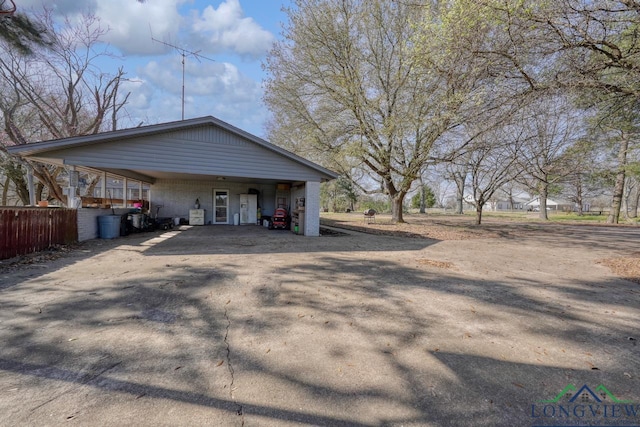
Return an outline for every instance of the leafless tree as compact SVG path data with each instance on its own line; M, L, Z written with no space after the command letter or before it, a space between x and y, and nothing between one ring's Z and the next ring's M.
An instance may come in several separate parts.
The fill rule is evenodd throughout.
M57 26L50 13L45 11L38 19L38 24L46 28L52 38L52 43L47 48L39 47L27 56L4 41L0 43L7 54L0 56L0 85L3 95L0 99L0 110L3 122L3 129L10 144L20 145L35 141L91 134L104 130L116 129L118 113L126 103L129 94L120 95L118 91L125 74L122 68L112 75L102 72L97 65L100 58L111 55L108 51L100 49L100 41L105 32L95 17L85 16L81 22L74 24L68 21L61 27ZM34 174L45 186L48 197L66 202L59 180L60 168L31 163ZM18 159L8 159L15 168L15 174L12 178L24 203L29 203L24 197L25 184L20 172L25 173Z
M607 185L605 177L606 175L606 169L605 160L601 150L596 146L596 142L592 139L579 139L569 150L567 158L570 174L566 176L561 185L561 196L575 204L577 215L583 215L584 208L590 200L603 194Z
M524 141L518 160L519 166L524 172L522 182L530 186L530 190L539 197L541 219L548 219L547 208L547 201L550 187L561 182L573 172L570 166L570 149L580 137L580 120L571 104L563 96L537 98L521 111L521 120L519 125L528 136Z
M484 134L468 146L469 154L464 156L468 174L470 195L466 200L475 206L476 214L476 224L481 225L482 215L484 207L505 184L516 179L522 172L517 163L520 149L526 138L522 130L507 125L493 130Z

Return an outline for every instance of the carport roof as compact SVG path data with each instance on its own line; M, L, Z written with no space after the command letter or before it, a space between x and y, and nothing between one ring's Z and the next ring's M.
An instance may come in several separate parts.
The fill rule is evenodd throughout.
M45 163L76 166L87 169L105 172L152 183L157 179L202 179L210 176L270 180L289 180L296 181L313 180L326 181L339 177L336 173L212 116L198 118L74 137L30 143L6 148L10 153ZM136 152L132 147L137 145L138 155L142 149L151 150L157 149L158 153L148 151L143 163L130 160ZM228 156L232 149L233 155L228 162L233 163L227 168L214 165L223 156ZM160 151L169 148L179 154L163 159ZM119 156L108 157L119 149ZM246 156L248 160L245 168L242 156ZM253 169L257 171L255 177L251 175ZM179 153L190 153L182 158Z

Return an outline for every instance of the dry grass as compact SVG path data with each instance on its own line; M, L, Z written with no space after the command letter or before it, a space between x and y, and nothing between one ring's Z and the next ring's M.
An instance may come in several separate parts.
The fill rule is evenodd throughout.
M598 261L598 263L606 266L612 270L617 275L633 282L640 283L640 252L636 252L627 257L605 259Z
M411 238L421 238L439 240L460 240L496 238L506 238L511 239L539 234L555 233L558 229L550 222L531 222L524 218L521 222L514 218L486 217L480 226L476 225L473 217L466 215L431 215L405 214L406 223L398 224L392 223L390 215L380 214L376 216L375 223L366 223L362 213L353 213L329 213L322 214L321 223L325 225L380 235L399 236ZM640 283L640 252L636 252L626 257L603 259L597 263L607 266L617 275L633 282ZM438 268L453 268L447 263L424 259L418 261L422 264ZM589 226L608 226L604 224L590 223ZM575 225L588 225L576 223Z
M418 259L417 262L422 265L426 265L438 268L445 269L452 269L454 266L454 264L450 262L446 262L434 260L424 258L422 259Z
M346 214L322 214L321 223L325 225L332 226L379 235L390 235L414 238L424 238L438 240L465 240L481 238L494 238L500 235L491 227L478 227L473 224L473 219L469 217L410 215L405 216L406 223L396 224L391 221L391 216L387 214L377 214L374 222L366 223L363 214L354 212Z

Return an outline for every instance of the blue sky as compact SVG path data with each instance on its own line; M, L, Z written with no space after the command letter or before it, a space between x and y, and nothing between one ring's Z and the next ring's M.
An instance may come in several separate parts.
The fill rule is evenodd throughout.
M99 18L102 26L109 29L106 40L120 57L101 61L100 66L103 71L115 70L121 65L127 73L128 80L124 86L131 94L127 108L129 127L141 122L151 124L181 119L182 57L177 50L153 41L152 37L211 59L198 58L188 54L185 59L185 118L213 115L238 127L262 137L268 113L262 102L262 81L265 76L261 66L272 43L278 38L286 16L281 9L292 4L287 0L228 0L218 1L182 0L147 0L143 3L133 0L16 0L19 9L39 8L44 2L58 16L66 16L72 19L82 13L90 12Z

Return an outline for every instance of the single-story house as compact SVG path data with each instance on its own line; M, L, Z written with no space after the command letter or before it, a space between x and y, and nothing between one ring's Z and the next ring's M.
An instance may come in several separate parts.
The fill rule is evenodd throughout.
M300 212L304 218L300 223L299 233L308 236L319 236L320 183L337 178L336 173L211 116L75 137L33 143L8 148L9 152L27 159L49 164L63 166L70 171L87 171L103 175L103 195L107 194L107 176L121 178L125 189L130 186L129 179L140 183L140 194L148 194L149 211L152 216L159 212L159 216L188 219L195 215L194 224L214 225L223 224L260 224L259 217L272 215L276 208L283 207L291 213ZM96 209L94 215L88 214L89 238L96 237L97 229L92 228L100 209ZM78 203L79 217L86 218L79 211L90 211ZM75 195L74 183L70 181L69 193ZM80 231L80 241L87 234ZM129 206L125 198L123 207ZM149 190L142 191L143 185Z
M546 205L548 210L559 211L574 211L574 204L570 202L564 201L557 201L547 198L546 201ZM526 203L525 206L528 210L539 210L540 206L540 197L535 197Z
M526 193L520 193L517 195L513 195L510 197L506 194L502 194L494 195L486 204L484 208L487 210L497 211L514 210L524 210L527 202L530 198ZM475 203L472 195L466 194L463 199L466 204L472 207L475 207Z

